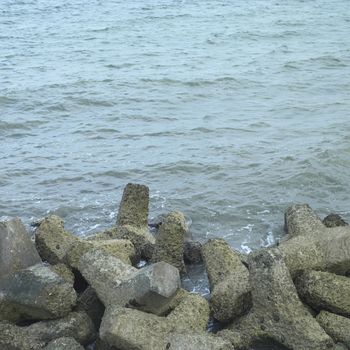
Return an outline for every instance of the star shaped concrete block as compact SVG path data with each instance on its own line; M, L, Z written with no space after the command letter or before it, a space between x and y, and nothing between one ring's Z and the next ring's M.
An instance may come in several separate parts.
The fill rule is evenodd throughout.
M179 271L171 265L164 262L160 262L139 270L124 263L119 259L110 255L106 251L96 250L85 253L80 260L79 269L84 277L95 290L103 304L107 307L114 305L124 306L130 304L141 307L145 310L156 313L173 297L180 286L180 280Z
M326 227L314 211L306 204L294 205L287 209L285 216L285 224L288 234L288 239L280 244L279 248L287 266L293 277L303 270L319 270L333 272L339 274L346 274L350 269L350 226L342 226L330 228Z
M254 342L269 339L274 341L291 349L306 350L326 350L333 345L331 338L325 333L318 323L306 309L300 300L290 274L281 254L278 249L260 250L249 257L250 275L250 280L253 306L249 313L230 325L228 329L220 332L219 334L226 339L231 341L236 349L249 349Z

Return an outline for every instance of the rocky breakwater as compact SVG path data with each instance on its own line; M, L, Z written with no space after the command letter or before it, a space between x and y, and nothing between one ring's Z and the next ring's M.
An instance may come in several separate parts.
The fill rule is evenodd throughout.
M46 217L38 223L33 242L18 218L0 224L0 349L11 350L73 350L78 349L117 350L216 350L249 349L257 342L273 341L289 349L350 349L350 284L347 275L350 270L350 228L338 217L330 217L323 223L307 205L296 205L287 210L285 220L288 236L276 247L259 250L247 256L232 250L223 239L210 240L202 246L190 240L184 215L178 211L164 215L157 221L155 234L149 230L148 221L149 189L144 185L128 184L124 190L115 226L86 239L78 238L65 230L63 220L56 216ZM209 302L201 296L193 294L181 288L181 276L185 275L187 263L202 262L202 257L207 270L211 291ZM223 329L216 334L208 333L208 323L210 316L220 321ZM142 268L138 268L140 259L144 259Z

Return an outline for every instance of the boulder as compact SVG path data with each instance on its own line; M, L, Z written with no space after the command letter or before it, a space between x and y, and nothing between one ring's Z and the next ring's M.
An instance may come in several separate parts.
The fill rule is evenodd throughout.
M242 349L248 349L254 342L261 342L267 339L272 340L290 349L307 350L326 350L333 346L333 341L324 331L317 322L304 307L298 296L290 274L281 254L277 249L270 249L266 250L261 250L251 254L249 258L250 274L250 282L252 293L253 306L249 313L243 316L230 325L227 330L220 331L218 334L231 342L235 348Z
M289 238L279 244L279 249L291 274L294 277L304 270L317 270L333 272L342 275L350 270L350 227L346 226L330 228L327 228L309 206L305 204L303 205L295 205L291 207L286 211L285 222Z
M6 275L31 266L40 262L42 262L39 255L25 228L20 219L16 218L5 222L0 222L0 278Z
M345 344L350 349L350 319L345 317L341 316L325 311L321 311L316 318L319 323L329 336L333 338L334 341L339 342Z
M72 285L74 284L74 280L75 278L73 273L65 264L61 263L51 266L49 266L51 270L63 278L63 280L67 282L68 284Z
M164 261L178 268L181 274L186 271L183 257L184 253L184 239L187 229L185 218L183 214L179 212L173 212L168 214L164 221L160 227L156 240L156 244L154 250L152 261L155 262Z
M146 267L142 269L134 276L123 282L122 283L116 292L120 291L120 294L123 294L129 290L127 302L131 301L138 307L142 307L144 311L159 314L164 308L164 306L168 305L172 298L181 286L179 271L176 268L169 264L164 262L159 262Z
M119 287L123 280L125 280L133 276L137 273L137 269L123 262L119 259L102 250L93 250L84 254L81 258L78 267L78 269L91 286L96 292L99 298L106 307L109 305L115 303L113 299L115 296L114 290Z
M153 235L149 231L147 227L141 228L135 226L127 225L119 226L116 232L116 238L121 239L125 239L130 240L133 244L135 248L137 255L148 260L151 259L154 249L155 243L155 239Z
M186 240L184 243L184 261L189 264L198 264L202 262L202 255L201 253L202 249L202 245L200 242L191 240Z
M138 310L114 306L108 309L103 318L100 330L100 338L109 345L122 350L136 349L141 350L162 350L167 349L168 340L167 337L173 332L204 332L209 318L209 308L205 299L197 295L191 295L186 298L166 317L160 317L155 315L142 312Z
M337 214L331 213L323 219L322 223L327 227L329 228L341 226L348 226L349 224L345 221L343 220L341 216Z
M203 245L202 253L209 280L211 292L211 307L214 317L221 322L228 322L248 311L251 306L251 297L249 279L249 272L247 268L241 261L240 255L231 249L229 245L222 239L212 239Z
M149 197L149 189L147 186L138 184L128 183L124 189L122 199L120 203L117 219L117 225L120 226L128 225L140 228L148 228Z
M72 285L63 280L64 279L54 272L47 266L43 264L38 264L15 273L0 280L0 319L16 322L20 321L34 319L32 320L51 319L61 317L67 315L75 304L77 297Z
M87 252L81 259L79 269L84 277L94 289L105 306L116 305L124 306L130 303L137 307L143 307L144 310L157 313L157 309L163 309L163 306L168 304L180 286L180 278L178 270L174 267L164 262L160 262L146 267L140 270L130 267L119 260L100 251Z
M29 326L21 327L15 325L9 322L4 321L0 321L0 348L5 350L36 350L40 349L53 340L62 337L73 337L78 343L87 344L93 341L96 335L92 322L86 314L81 312L73 312L66 317L54 320L37 322Z
M53 340L43 349L46 350L84 350L84 348L73 338L67 337L64 337Z
M194 334L192 333L172 333L166 338L168 348L172 350L230 350L234 350L232 344L228 341L218 337L203 333Z
M84 240L80 239L72 243L65 256L65 260L69 266L75 269L78 269L79 261L82 256L87 252L95 249L99 249L108 252L109 255L114 256L122 261L127 264L131 265L131 259L134 260L135 256L135 249L133 245L129 240L121 239L97 240Z
M82 311L86 312L93 322L96 329L99 329L105 309L103 304L98 297L94 289L90 286L79 295L77 302L76 311Z
M316 310L327 310L339 314L350 315L350 278L333 274L333 273L318 271L306 271L300 276L295 281L298 292L301 297L305 302Z
M53 265L60 263L64 263L64 259L67 252L71 245L79 239L68 232L64 230L64 225L63 220L59 217L54 215L50 215L42 220L39 226L36 231L35 236L35 243L38 251L40 255L43 260L48 262Z

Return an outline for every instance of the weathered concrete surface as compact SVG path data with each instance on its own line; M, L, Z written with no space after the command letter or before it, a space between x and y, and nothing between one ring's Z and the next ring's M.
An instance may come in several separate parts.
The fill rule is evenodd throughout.
M99 329L105 309L105 307L98 297L94 289L90 286L78 297L76 309L78 311L85 311L94 323L96 329Z
M84 348L73 338L66 337L62 337L54 340L49 343L44 349L45 350L84 350Z
M249 313L238 320L229 327L229 329L219 332L220 336L231 341L235 348L240 349L248 349L254 341L262 341L266 339L271 339L284 346L291 349L306 350L325 350L334 345L331 338L327 335L313 317L306 310L298 297L296 290L289 272L278 249L270 249L268 250L262 250L250 255L249 261L250 267L250 281L252 292L253 306Z
M58 318L67 315L75 304L77 297L72 285L65 281L48 267L43 264L38 264L15 273L0 280L0 319L16 322L22 320L34 319L34 320Z
M57 274L65 280L68 284L73 285L74 283L74 276L73 272L64 264L60 263L55 265L49 266L51 270Z
M202 256L202 244L198 241L189 240L185 240L184 245L184 261L189 264L198 264L202 262L203 261Z
M317 320L328 335L332 337L334 341L339 342L345 344L350 349L350 319L345 317L341 316L325 311L321 311L316 318Z
M54 215L50 215L42 220L39 226L36 231L35 236L35 243L38 251L40 255L43 260L48 262L53 265L60 263L64 263L64 258L66 254L72 243L73 243L79 239L68 232L66 230L65 232L63 220L59 217Z
M73 268L78 269L79 261L82 256L89 251L96 249L99 249L105 251L110 255L115 257L119 259L125 263L131 265L131 260L134 260L135 256L135 249L133 244L129 240L121 239L97 240L84 240L80 239L72 243L65 256L65 260L69 266Z
M137 255L148 260L151 259L154 249L155 243L155 239L153 235L149 231L147 227L141 228L135 226L127 225L119 226L116 232L116 238L121 239L127 239L131 241L134 245Z
M11 323L4 321L0 322L0 348L6 350L36 350L40 349L54 339L62 337L73 337L77 342L85 345L93 341L96 335L91 319L85 313L79 312L74 312L63 318L55 320L38 322L26 327L19 327Z
M164 308L164 306L168 305L172 298L181 286L179 271L176 268L169 264L164 262L159 262L146 267L140 270L135 276L121 284L119 290L125 292L131 287L128 299L128 302L132 297L132 301L139 307L142 307L145 311L159 314Z
M145 310L156 313L163 309L164 305L168 304L180 286L180 278L178 270L174 267L164 262L154 264L140 270L135 269L128 265L102 251L93 251L87 253L81 258L79 268L82 274L94 289L102 302L107 307L114 305L124 306L130 303L137 307L141 307Z
M249 279L249 271L241 261L240 255L233 251L227 243L222 239L211 239L203 245L202 252L203 257L207 271L211 290L211 307L214 317L221 322L228 322L245 313L251 306L251 297Z
M350 226L327 228L308 205L294 205L286 211L285 220L285 225L289 234L289 239L280 243L279 248L287 266L293 277L304 270L319 270L333 272L340 274L344 274L350 270Z
M0 278L6 275L31 266L42 261L39 255L25 228L20 219L16 218L5 222L0 222Z
M172 333L166 338L168 348L172 350L230 350L234 350L232 344L228 341L218 337L203 333L194 334L192 333Z
M156 244L154 250L152 261L155 262L164 261L174 266L179 269L180 273L184 273L186 271L183 257L184 253L184 240L187 230L188 230L185 218L183 214L179 212L173 212L168 214L164 221L160 227L156 240Z
M165 350L168 342L167 337L173 332L204 332L209 318L209 308L206 300L197 295L190 295L181 302L175 310L166 317L161 317L151 314L146 313L133 309L118 307L112 307L107 310L103 318L100 330L100 337L104 342L121 350L137 349L140 350Z
M147 186L138 184L128 183L124 189L122 199L120 203L117 219L117 225L120 226L128 225L140 228L148 228L149 197L149 189Z
M114 290L119 287L123 280L125 280L135 275L138 270L130 265L124 263L119 259L102 250L92 250L83 255L80 260L78 267L78 269L96 292L99 298L106 307L114 303Z
M343 226L348 226L349 224L345 221L343 220L341 216L337 214L331 213L323 219L322 223L327 227L329 228Z
M350 315L350 278L342 276L336 275L332 273L317 271L306 271L300 276L295 281L298 292L300 296L305 302L316 310L327 310L339 314Z

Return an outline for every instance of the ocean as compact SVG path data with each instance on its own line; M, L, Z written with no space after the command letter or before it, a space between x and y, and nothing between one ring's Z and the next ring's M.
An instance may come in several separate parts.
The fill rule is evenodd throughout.
M123 188L130 181L150 186L150 217L174 210L180 210L187 216L193 238L202 242L215 237L223 237L235 248L245 252L273 244L283 235L284 210L293 203L308 203L322 217L334 211L350 222L349 180L350 152L350 1L346 0L236 0L151 0L147 1L89 0L1 0L0 10L0 218L19 216L29 228L31 222L48 214L56 214L64 217L66 229L79 236L90 235L114 224ZM193 288L202 288L200 274L193 278Z

